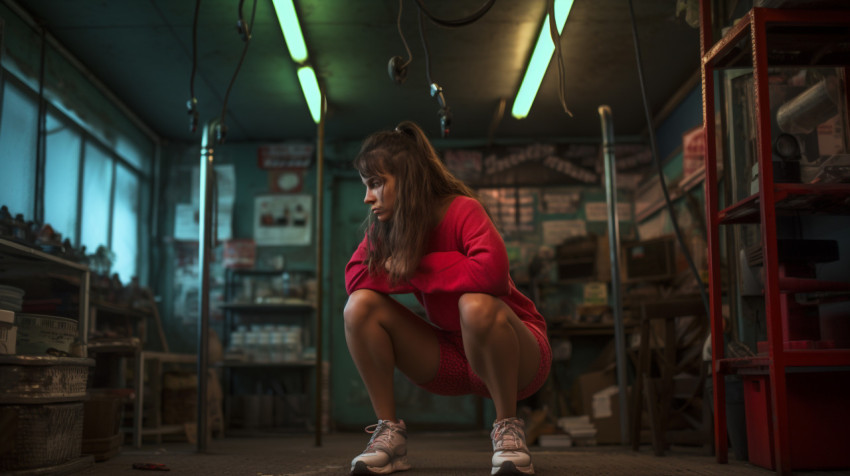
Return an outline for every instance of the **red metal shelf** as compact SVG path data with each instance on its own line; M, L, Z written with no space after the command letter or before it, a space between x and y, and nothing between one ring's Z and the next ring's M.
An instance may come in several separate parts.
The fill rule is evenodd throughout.
M786 366L791 367L837 367L850 366L850 349L815 349L811 350L789 350L784 352Z
M758 395L765 398L764 419L763 432L758 442L767 448L755 463L788 475L793 468L791 445L792 437L804 434L813 441L815 433L807 433L811 428L821 429L821 423L805 420L805 429L799 424L800 395L818 395L818 391L808 386L809 380L799 380L795 374L812 375L824 371L850 373L850 349L793 349L795 341L788 342L788 324L790 293L846 291L850 283L783 277L778 257L777 217L787 215L850 215L850 184L796 183L774 183L771 129L773 120L769 96L769 72L771 68L793 66L808 68L826 66L843 68L843 92L847 96L850 70L850 10L838 11L754 8L729 28L723 38L715 42L713 0L700 0L701 68L706 154L706 215L708 223L707 247L708 251L713 360L715 446L717 462L727 463L725 374L749 374L750 398L759 390L754 385L761 384L771 389ZM724 358L723 298L735 299L722 265L720 225L760 224L760 237L763 256L764 300L768 339L771 352L744 358ZM723 209L719 207L718 163L723 155L718 137L724 133L715 121L717 88L715 70L732 68L751 69L752 101L744 105L752 112L754 149L757 159L759 192ZM824 449L843 444L845 439L816 440ZM812 392L789 392L789 381L797 391L801 384ZM733 170L734 165L723 163L723 171ZM801 405L818 406L809 400ZM846 99L839 107L849 108ZM830 376L816 381L830 382ZM748 408L748 428L751 422Z
M850 349L807 349L805 350L785 350L783 353L787 368L792 367L796 368L825 367L850 367ZM725 358L717 360L714 370L724 374L738 374L751 373L755 371L766 371L771 363L770 356L760 354L755 356L739 358Z
M803 293L826 292L835 292L850 291L850 283L823 280L807 278L785 277L779 277L779 286L780 292L789 293Z
M839 215L850 214L850 184L805 184L777 183L773 188L775 206L777 215L805 213L814 214L832 214ZM723 210L718 213L719 223L725 224L760 223L760 198L758 192Z
M766 369L770 362L768 356L759 356L736 358L726 358L718 359L715 363L715 371L724 374L734 374L746 369Z
M754 8L731 27L725 36L712 46L703 56L703 63L716 69L752 66L752 23L763 23L771 40L765 51L770 66L824 66L829 65L842 66L848 63L850 56L850 47L845 40L850 34L850 11L813 11L809 10ZM823 44L836 45L830 52L824 52Z

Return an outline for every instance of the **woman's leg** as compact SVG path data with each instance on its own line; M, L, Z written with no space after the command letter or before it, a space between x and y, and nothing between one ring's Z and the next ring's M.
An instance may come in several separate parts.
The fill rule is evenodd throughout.
M398 368L415 383L421 384L432 380L438 372L440 361L439 343L433 327L408 309L387 295L362 288L351 294L344 309L345 334L348 347L353 360L364 382L378 420L396 421L393 379L394 367Z
M484 382L494 402L497 420L516 416L517 392L532 382L538 372L541 357L538 341L508 305L498 298L487 294L468 293L463 295L459 302L460 318L464 349L472 369Z

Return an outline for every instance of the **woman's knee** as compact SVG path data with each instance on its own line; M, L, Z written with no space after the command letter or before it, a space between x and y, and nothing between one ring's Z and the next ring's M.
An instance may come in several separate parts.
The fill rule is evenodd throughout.
M485 333L500 322L506 322L506 318L502 309L498 304L498 298L488 294L472 293L468 293L461 296L458 303L461 327L464 331L476 333Z
M378 292L367 289L361 289L353 292L349 297L344 308L343 315L346 328L356 327L361 325L368 321L375 311L387 297Z

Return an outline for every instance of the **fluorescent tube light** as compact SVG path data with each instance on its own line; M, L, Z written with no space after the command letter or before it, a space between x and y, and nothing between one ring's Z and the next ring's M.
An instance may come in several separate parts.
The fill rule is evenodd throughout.
M541 84L544 75L547 70L554 51L554 45L550 35L549 16L547 13L530 60L513 105L511 113L516 119L522 119L527 116ZM561 33L573 4L573 0L555 0L555 20L558 32Z
M315 72L311 66L303 66L298 69L297 73L300 82L302 91L306 100L310 113L315 123L319 124L322 104L322 96Z
M291 57L294 62L300 64L306 61L308 56L306 45L294 6L293 0L273 0L272 2Z

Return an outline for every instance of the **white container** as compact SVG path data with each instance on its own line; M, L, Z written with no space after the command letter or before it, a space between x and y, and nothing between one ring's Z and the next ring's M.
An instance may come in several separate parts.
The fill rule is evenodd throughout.
M249 361L255 361L257 356L258 350L259 336L257 332L249 331L245 333L244 347L243 347L245 355L247 356Z
M16 353L16 340L17 328L14 324L14 312L2 309L0 309L0 355L12 355Z
M12 325L0 324L0 355L14 355L16 352L16 343L17 327Z
M270 357L270 362L275 363L279 363L284 361L284 350L285 352L284 343L284 334L281 330L276 330L271 334Z
M73 319L55 316L19 313L15 317L15 322L17 326L16 350L18 354L26 355L39 354L46 354L49 348L70 354L74 343L78 337L78 322Z
M8 310L0 309L0 325L6 324L7 325L14 325L15 319L15 313Z

